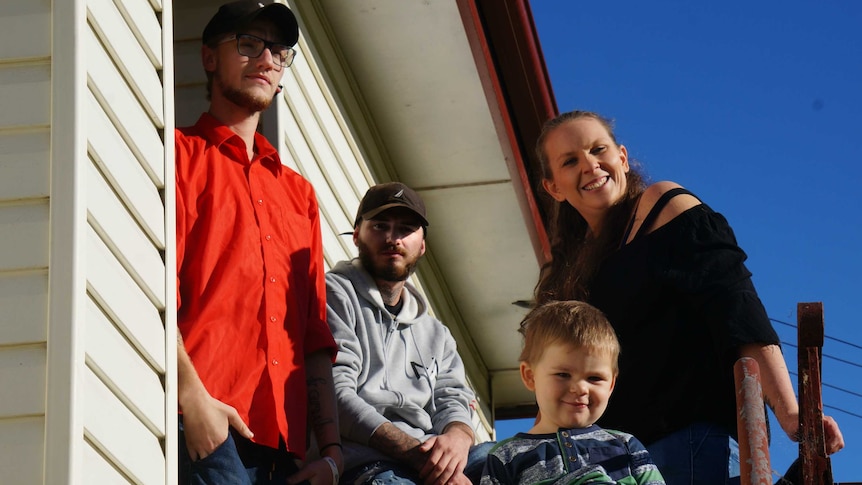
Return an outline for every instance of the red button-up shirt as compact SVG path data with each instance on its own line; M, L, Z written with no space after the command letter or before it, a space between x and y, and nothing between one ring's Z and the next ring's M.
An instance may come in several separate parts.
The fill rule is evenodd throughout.
M304 356L325 348L334 357L337 348L326 322L324 271L318 207L312 186L304 178L281 164L275 148L260 134L255 135L255 158L249 162L243 139L213 117L204 113L194 126L176 131L176 196L177 214L178 324L187 352L210 395L236 408L255 435L254 441L277 449L280 436L284 438L288 450L304 458L307 413Z

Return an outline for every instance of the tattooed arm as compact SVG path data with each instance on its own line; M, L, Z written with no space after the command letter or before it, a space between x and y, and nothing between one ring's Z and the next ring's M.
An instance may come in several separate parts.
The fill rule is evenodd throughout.
M298 483L304 480L308 480L313 484L325 484L332 483L333 474L329 464L324 457L330 457L337 466L339 474L343 471L343 458L338 423L338 418L335 394L333 383L331 358L328 350L321 350L306 356L306 369L308 412L308 421L311 429L314 433L319 448L321 459L309 463L299 472L289 478L288 483Z
M386 422L379 426L372 435L369 441L369 445L373 448L390 457L400 462L408 464L417 471L422 470L426 459L425 454L420 449L420 442L397 427L390 422Z

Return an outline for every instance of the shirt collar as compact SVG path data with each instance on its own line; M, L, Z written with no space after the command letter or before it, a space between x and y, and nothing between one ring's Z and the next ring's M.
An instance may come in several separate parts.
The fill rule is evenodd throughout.
M199 118L195 126L208 143L218 147L225 143L239 144L239 146L245 147L243 140L227 126L207 112L203 112ZM254 141L256 152L255 160L260 160L264 165L275 167L279 173L283 167L278 157L277 151L265 137L256 131Z

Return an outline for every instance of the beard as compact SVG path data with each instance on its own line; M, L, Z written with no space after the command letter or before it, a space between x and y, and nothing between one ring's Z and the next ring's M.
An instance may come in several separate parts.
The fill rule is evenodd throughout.
M394 262L381 264L377 264L372 257L370 248L360 239L357 243L360 262L366 270L373 278L393 283L405 281L413 272L420 257L421 256L417 255L411 258L402 252L404 259L403 265L401 266Z
M256 96L251 92L240 88L235 88L227 86L220 82L222 95L229 101L238 106L246 109L252 112L261 112L267 109L273 101L274 97ZM218 82L218 75L215 76L214 82Z

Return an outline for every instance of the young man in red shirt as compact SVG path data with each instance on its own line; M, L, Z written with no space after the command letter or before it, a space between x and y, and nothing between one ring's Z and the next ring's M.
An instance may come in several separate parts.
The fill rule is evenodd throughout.
M181 416L180 483L258 484L269 483L336 483L343 464L331 370L336 347L326 322L324 273L318 207L312 186L299 175L281 164L277 151L257 130L260 114L281 90L279 83L293 59L299 29L293 13L283 4L243 0L223 5L203 30L202 62L207 75L210 106L194 126L176 130L177 267L178 273L178 394ZM307 425L315 434L321 458L305 464Z

